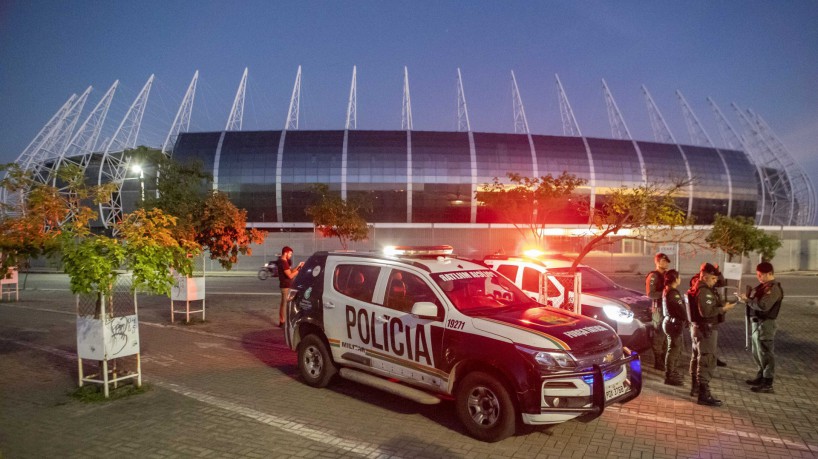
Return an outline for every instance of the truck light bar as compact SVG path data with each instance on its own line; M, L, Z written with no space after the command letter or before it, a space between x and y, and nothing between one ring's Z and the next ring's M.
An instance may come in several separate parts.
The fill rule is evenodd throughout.
M453 252L453 247L448 245L440 245L436 246L388 246L384 248L384 254L392 256L440 256L451 255Z

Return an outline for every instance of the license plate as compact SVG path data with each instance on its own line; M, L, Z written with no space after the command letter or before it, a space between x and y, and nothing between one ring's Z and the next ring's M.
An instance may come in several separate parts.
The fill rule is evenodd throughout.
M623 380L613 385L606 387L605 395L606 401L620 396L628 392L628 388L625 385L625 381Z

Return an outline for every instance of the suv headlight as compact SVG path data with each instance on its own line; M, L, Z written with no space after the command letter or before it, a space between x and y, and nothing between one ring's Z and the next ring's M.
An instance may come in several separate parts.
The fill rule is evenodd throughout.
M539 366L544 369L552 372L570 370L576 368L576 361L570 353L563 351L549 351L531 348L519 344L515 347L522 353L531 359Z
M633 321L634 315L632 311L628 309L617 305L609 304L603 306L603 310L605 314L608 318L617 322L625 323L629 323Z

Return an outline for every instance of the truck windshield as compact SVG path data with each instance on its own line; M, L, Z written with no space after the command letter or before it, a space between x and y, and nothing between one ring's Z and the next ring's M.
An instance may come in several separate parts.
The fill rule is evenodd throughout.
M527 308L536 307L538 304L529 298L512 283L502 276L491 270L475 270L433 274L434 279L454 306L460 311L466 314L484 314L514 308Z
M588 292L614 290L618 289L617 284L595 269L586 266L578 268L582 275L582 283L581 287L583 291ZM571 270L568 268L550 268L549 272L554 274L557 280L565 287L566 277L561 275L566 274ZM569 286L568 288L573 288L573 286Z

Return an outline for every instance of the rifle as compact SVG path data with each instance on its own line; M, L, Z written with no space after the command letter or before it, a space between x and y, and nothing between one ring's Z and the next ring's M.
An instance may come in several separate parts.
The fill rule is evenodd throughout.
M751 309L749 304L745 303L745 350L750 350L751 346L750 342L751 340L750 322L751 320ZM746 295L749 301L752 292L752 288L748 285L746 287Z

